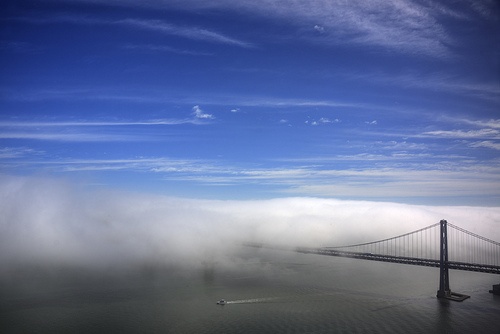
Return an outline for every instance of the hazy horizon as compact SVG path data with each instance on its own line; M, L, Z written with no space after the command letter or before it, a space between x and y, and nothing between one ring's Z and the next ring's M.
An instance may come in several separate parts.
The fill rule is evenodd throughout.
M210 200L190 199L113 190L90 190L64 179L4 176L0 177L2 205L0 223L0 267L4 269L21 264L52 265L64 264L87 267L104 268L110 265L118 267L137 264L178 265L182 267L202 268L207 263L215 263L222 268L240 267L248 261L238 256L244 242L260 242L280 246L306 246L311 247L334 246L379 240L410 232L436 223L443 219L470 231L496 241L500 240L500 208L461 206L421 206L386 202L350 201L333 199L296 197L261 200Z

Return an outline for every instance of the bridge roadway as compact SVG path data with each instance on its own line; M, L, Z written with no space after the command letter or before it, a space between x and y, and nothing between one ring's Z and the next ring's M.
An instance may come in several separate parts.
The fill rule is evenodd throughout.
M294 249L294 251L301 253L343 257L367 260L385 262L399 263L403 264L412 265L434 267L440 267L440 260L419 258L385 255L369 253L351 252L326 248L315 248L299 247ZM448 268L457 270L481 272L495 274L500 274L500 266L468 263L448 261Z
M395 256L370 253L354 252L345 251L329 248L314 248L304 247L290 248L267 245L260 243L244 243L245 246L257 248L262 248L289 251L293 251L306 254L316 254L321 255L343 257L375 261L396 263L421 266L434 267L440 268L440 260L409 257ZM448 269L453 269L457 270L481 272L493 274L500 274L500 266L468 263L448 261Z

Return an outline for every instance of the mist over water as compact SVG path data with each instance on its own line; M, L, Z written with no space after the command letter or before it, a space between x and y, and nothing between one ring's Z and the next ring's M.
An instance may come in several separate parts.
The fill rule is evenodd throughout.
M35 273L36 280L24 278L20 280L21 285L3 292L0 302L0 329L4 332L72 333L76 332L95 333L111 332L128 333L147 332L190 333L425 333L498 333L500 329L500 300L487 292L497 277L479 273L451 272L451 284L454 291L468 294L472 297L463 303L438 300L435 296L438 282L438 270L434 268L407 266L387 263L364 262L348 259L261 249L248 248L238 255L247 260L245 265L222 268L141 267L104 270L77 270L69 268L45 276ZM229 301L225 306L215 305L221 297Z
M378 240L413 231L445 219L456 225L494 240L500 240L500 209L477 207L442 207L312 198L288 198L254 201L222 201L189 199L106 190L98 192L64 180L45 178L0 176L0 313L1 325L17 327L23 317L33 326L39 325L44 312L48 312L47 333L57 329L56 323L64 323L66 333L81 326L92 331L91 321L117 329L123 326L110 322L109 317L121 317L135 310L137 323L147 322L156 330L177 328L182 332L209 332L216 328L227 330L225 323L212 322L207 315L226 318L223 312L234 312L231 324L239 327L248 317L263 308L279 317L276 323L269 317L267 332L285 331L294 320L296 326L314 321L327 324L325 328L310 326L318 332L328 332L343 321L332 323L328 312L332 309L345 318L345 325L356 319L356 308L364 310L368 323L378 323L373 310L390 317L384 310L403 304L403 312L412 312L415 303L423 308L418 310L426 317L436 314L436 310L426 310L429 301L435 308L438 274L436 269L374 263L285 252L254 249L242 246L244 242L259 242L282 246L331 246ZM498 301L485 292L499 280L494 275L454 273L451 278L452 289L479 294L486 304L463 304L484 309L483 323L491 323L489 313L498 311ZM220 297L228 300L227 311L212 308ZM147 320L150 312L159 312L168 320ZM182 317L195 319L193 327L181 321ZM110 312L107 318L99 320L100 312ZM76 308L83 308L83 313L70 313ZM258 329L259 324L248 324L247 328ZM129 319L122 322L132 329ZM96 325L95 333L104 329Z
M200 266L207 262L217 263L222 266L238 264L237 251L243 242L260 242L279 245L298 246L332 246L383 239L412 231L435 223L442 219L494 240L500 240L500 209L487 207L439 207L313 198L289 198L255 201L222 201L175 198L162 196L111 191L92 191L66 181L50 179L1 176L0 259L2 266L25 262L46 263L68 263L89 266L100 266L137 263L175 264L185 266Z

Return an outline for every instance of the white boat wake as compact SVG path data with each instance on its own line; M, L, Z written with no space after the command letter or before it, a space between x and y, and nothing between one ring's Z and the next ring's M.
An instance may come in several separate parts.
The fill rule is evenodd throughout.
M270 297L266 298L260 298L246 299L240 300L226 301L227 304L241 304L258 303L262 303L267 302L278 299L277 297Z

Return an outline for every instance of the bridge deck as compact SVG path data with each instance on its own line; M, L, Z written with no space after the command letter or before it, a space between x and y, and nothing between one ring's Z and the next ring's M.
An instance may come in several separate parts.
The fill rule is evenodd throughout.
M259 243L246 243L243 245L256 248L263 248L298 252L300 253L342 257L374 261L397 263L411 265L433 267L440 268L440 261L436 259L430 259L410 257L396 256L370 253L366 253L343 251L337 249L325 248L312 248L306 247L288 248L272 246ZM448 261L448 269L481 272L493 274L500 274L500 266L481 264Z
M399 263L403 264L412 265L434 267L440 267L440 260L409 257L394 256L378 254L368 253L349 252L347 251L336 250L325 248L308 248L300 247L295 249L296 252L307 253L331 256L343 257L367 260L385 262ZM481 264L467 263L448 261L448 268L457 270L481 272L495 274L500 274L500 266L489 265Z

